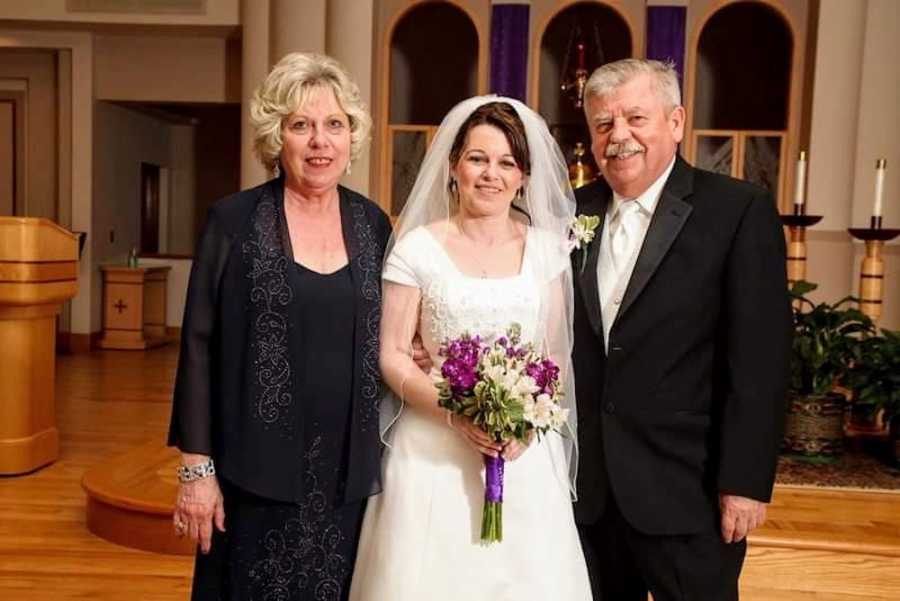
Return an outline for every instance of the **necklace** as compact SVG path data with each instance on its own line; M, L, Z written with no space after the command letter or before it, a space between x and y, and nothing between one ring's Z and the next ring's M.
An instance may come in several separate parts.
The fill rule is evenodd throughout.
M506 239L499 242L493 241L486 243L478 240L467 234L462 221L458 216L454 216L453 221L461 237L465 240L467 244L482 249L479 254L484 258L486 252L500 249L516 239L518 233L512 223L508 223L508 230L512 230L511 235ZM478 261L476 269L481 279L488 279L491 275L490 271L483 261Z

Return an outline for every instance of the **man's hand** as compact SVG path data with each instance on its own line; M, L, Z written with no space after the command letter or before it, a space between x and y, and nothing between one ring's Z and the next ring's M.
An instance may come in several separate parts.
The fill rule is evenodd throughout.
M420 335L417 332L412 341L412 359L425 374L429 373L433 366L432 358L424 346Z
M721 529L723 541L728 544L742 541L752 530L762 525L766 518L766 504L750 498L720 493L719 500L721 519Z

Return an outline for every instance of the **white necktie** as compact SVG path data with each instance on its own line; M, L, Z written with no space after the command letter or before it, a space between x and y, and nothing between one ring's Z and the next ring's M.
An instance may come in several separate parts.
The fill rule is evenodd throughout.
M635 200L625 200L618 208L613 220L613 228L611 232L610 246L612 263L618 278L622 277L627 268L637 240L640 226L640 207Z

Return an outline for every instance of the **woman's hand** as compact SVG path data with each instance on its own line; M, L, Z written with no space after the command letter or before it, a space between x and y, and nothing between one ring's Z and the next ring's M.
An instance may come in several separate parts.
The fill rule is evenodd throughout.
M503 448L502 444L494 441L488 434L473 422L471 418L455 414L450 414L449 422L452 428L458 432L466 441L471 447L480 453L493 457L497 457Z
M213 531L213 523L220 532L225 532L225 516L222 493L215 476L210 476L192 482L179 484L173 520L177 536L188 536L200 545L202 553L207 554L211 548L211 542Z
M528 449L534 438L534 430L529 430L526 436L525 442L513 437L509 438L503 445L502 451L501 455L505 461L513 461L518 458Z

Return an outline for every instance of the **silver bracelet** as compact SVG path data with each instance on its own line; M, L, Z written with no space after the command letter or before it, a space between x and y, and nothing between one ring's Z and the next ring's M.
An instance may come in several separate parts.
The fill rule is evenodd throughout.
M187 483L212 476L214 476L216 472L213 460L210 458L207 462L190 466L181 465L176 468L176 475L180 483Z

